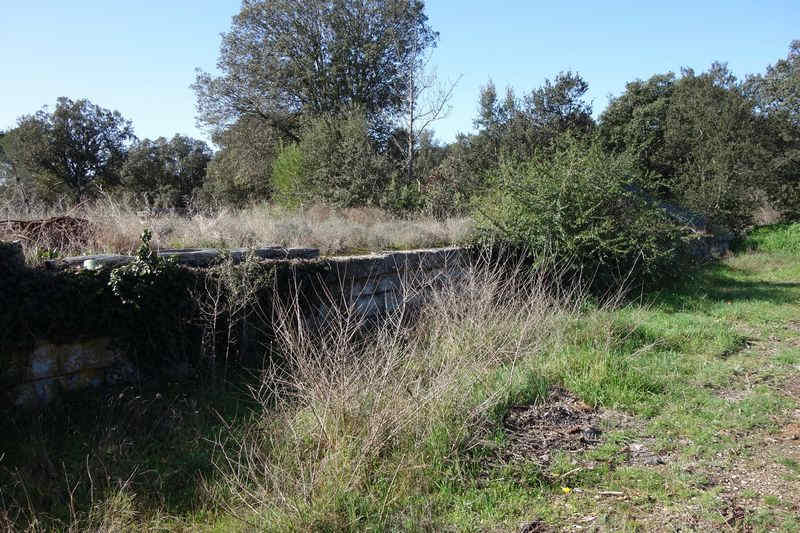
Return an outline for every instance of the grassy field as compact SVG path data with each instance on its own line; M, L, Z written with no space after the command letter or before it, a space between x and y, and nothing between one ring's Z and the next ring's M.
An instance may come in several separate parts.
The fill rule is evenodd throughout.
M375 333L376 343L359 337L352 317L346 316L319 336L288 320L280 330L284 363L213 387L203 383L165 384L156 388L128 388L71 398L47 412L11 420L0 436L0 525L21 530L331 531L394 530L425 531L686 531L800 531L800 259L792 226L761 230L740 252L658 293L600 302L575 288L553 292L553 275L511 278L498 270L477 268L462 283L437 293L413 322L397 316Z

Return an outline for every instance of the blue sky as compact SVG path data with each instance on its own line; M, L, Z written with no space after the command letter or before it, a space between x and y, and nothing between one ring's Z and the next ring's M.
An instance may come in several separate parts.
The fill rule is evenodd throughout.
M434 126L438 140L450 141L458 131L471 132L480 87L491 77L500 90L512 85L521 95L563 70L579 71L588 82L596 114L606 106L609 96L621 93L627 81L688 66L703 71L715 60L726 61L737 76L760 71L786 54L790 40L800 38L800 0L765 1L575 2L427 0L427 10L431 24L441 37L432 59L441 80L454 80L462 76L453 98L451 115ZM12 127L19 115L36 111L44 105L53 105L57 97L86 98L99 105L118 110L133 122L138 137L171 136L176 133L207 138L195 125L195 97L189 87L195 77L195 68L214 70L219 48L219 34L229 28L231 16L238 11L240 0L142 0L131 3L90 0L62 1L11 2L0 10L0 129Z

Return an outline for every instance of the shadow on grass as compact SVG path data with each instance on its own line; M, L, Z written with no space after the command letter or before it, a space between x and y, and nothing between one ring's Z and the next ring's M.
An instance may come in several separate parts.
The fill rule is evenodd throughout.
M7 415L0 437L0 503L22 528L33 519L57 529L71 521L71 510L84 513L111 495L129 480L128 487L135 496L136 508L141 511L161 511L174 515L198 510L203 481L214 477L213 459L215 438L229 425L234 425L252 411L254 404L245 390L246 378L239 378L225 388L201 382L165 383L140 387L129 386L70 394L39 412L17 412Z
M774 281L737 279L733 276L741 273L727 266L716 266L704 271L696 272L690 281L676 282L673 286L663 289L655 298L653 303L663 310L669 312L704 311L720 304L731 304L743 302L762 302L779 305L800 303L800 282L780 282Z

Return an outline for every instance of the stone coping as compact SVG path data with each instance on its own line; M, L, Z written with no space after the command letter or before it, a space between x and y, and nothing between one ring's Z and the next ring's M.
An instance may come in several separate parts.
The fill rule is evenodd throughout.
M224 255L229 256L235 264L242 262L246 257L253 255L261 259L313 259L319 257L319 250L314 248L285 248L277 246L258 248L238 248L223 250L211 248L165 249L156 251L159 257L170 258L175 258L179 264L195 267L207 267L212 265ZM134 260L135 256L119 255L97 254L63 258L44 262L50 268L66 267L71 268L87 267L87 261L91 262L91 268L114 267L130 263Z

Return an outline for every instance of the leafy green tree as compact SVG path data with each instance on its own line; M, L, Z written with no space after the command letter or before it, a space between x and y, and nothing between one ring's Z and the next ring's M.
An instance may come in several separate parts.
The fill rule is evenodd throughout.
M584 100L589 85L578 73L561 72L552 81L546 78L543 85L519 99L512 89L508 89L502 101L498 96L494 84L490 81L481 91L478 116L474 122L480 133L487 137L488 147L497 161L505 157L518 162L529 158L536 150L552 145L555 139L567 131L576 136L586 136L593 130L594 124L591 105Z
M751 223L758 192L768 188L771 177L768 170L770 153L765 146L765 123L754 111L754 104L724 64L715 63L706 73L698 74L686 68L678 79L673 73L653 76L647 81L638 80L627 84L625 92L610 103L600 120L599 134L606 149L618 154L627 154L636 164L634 171L639 185L663 199L674 201L710 216L713 222L738 230Z
M224 204L238 206L270 198L272 193L270 183L271 169L282 140L281 134L254 117L243 117L230 127L216 132L211 139L220 147L207 167L207 177L202 190L201 200L210 205Z
M408 75L418 55L435 44L437 37L428 24L423 2L418 0L244 0L239 14L235 16L231 30L223 35L218 67L222 74L218 77L201 71L193 87L197 95L201 122L213 128L221 128L252 118L261 121L291 141L299 141L298 129L303 125L302 117L337 113L352 105L362 107L373 131L385 132L401 108L408 81Z
M273 200L279 204L288 207L298 207L302 202L306 194L305 189L303 154L300 147L295 143L290 143L283 147L273 163L271 179L273 191Z
M795 127L800 127L800 40L795 40L790 43L787 57L778 61L773 65L768 66L764 75L756 75L748 77L747 84L751 93L756 100L760 110L767 113L784 113Z
M76 200L80 202L97 185L113 186L119 184L121 167L125 160L130 143L135 140L131 123L118 112L102 108L84 99L74 101L62 96L51 114L46 107L34 114L21 117L16 128L10 132L15 138L9 156L16 165L36 175L38 180L64 185L72 192Z
M800 40L796 40L791 43L787 57L767 67L765 74L748 77L745 87L751 97L755 100L757 109L768 125L764 139L771 153L769 168L774 178L772 185L767 191L773 203L782 210L786 218L800 219Z
M148 204L159 207L185 207L196 189L202 186L205 180L207 166L213 154L205 142L176 134L170 141L162 137L155 140L144 139L131 148L121 171L122 183L125 188L145 198Z
M685 206L709 215L717 222L738 231L753 222L757 191L767 189L772 178L767 171L769 155L761 141L761 123L753 111L752 101L744 96L735 80L724 65L715 65L708 72L698 75L686 70L674 89L665 124L665 148L672 155L676 174L671 181L674 193Z
M386 157L376 151L370 134L367 116L361 108L352 108L341 114L326 114L308 121L298 145L302 156L302 179L306 202L321 201L340 207L344 207L377 203L382 192L389 180L390 169Z
M658 192L668 195L669 188L664 182L673 180L676 174L676 158L670 152L665 143L666 125L667 117L676 81L674 73L655 75L646 81L638 80L627 83L625 92L612 100L600 118L599 133L605 148L615 153L626 153L633 157L639 174L647 176L647 180L641 184L653 192Z

